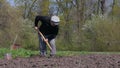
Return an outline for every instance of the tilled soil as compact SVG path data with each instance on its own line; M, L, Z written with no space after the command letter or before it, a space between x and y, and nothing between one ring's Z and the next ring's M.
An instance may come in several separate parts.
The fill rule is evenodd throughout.
M10 60L8 60L4 59L0 60L0 68L120 68L120 55L113 55L97 54L91 54L87 55L74 56L64 57L49 57L51 58L43 57L35 56L27 58L18 58Z

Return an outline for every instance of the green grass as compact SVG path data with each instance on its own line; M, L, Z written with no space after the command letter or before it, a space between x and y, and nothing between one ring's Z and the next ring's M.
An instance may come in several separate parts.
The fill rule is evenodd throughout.
M20 57L29 57L33 55L39 55L39 51L35 51L23 49L14 50L10 50L5 48L0 48L0 59L4 58L5 54L10 53L11 53L13 58ZM92 52L78 51L57 51L57 56L69 56L82 55L95 54L120 54L120 52ZM49 52L48 51L48 53L49 53Z
M12 50L4 48L1 48L0 51L0 58L4 58L5 54L9 53L13 55L12 56L13 58L20 57L30 57L31 55L35 55L39 54L39 51L26 50L24 49Z
M120 52L93 52L81 51L58 51L57 54L59 56L73 56L82 55L95 54L103 54L107 55L112 54L120 54Z
M73 56L83 54L88 54L88 52L80 51L57 51L57 55L60 56Z

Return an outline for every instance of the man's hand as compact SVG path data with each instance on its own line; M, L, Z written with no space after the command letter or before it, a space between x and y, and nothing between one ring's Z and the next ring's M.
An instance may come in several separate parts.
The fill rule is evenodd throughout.
M34 26L35 30L38 30L38 27L35 26L35 28Z
M43 40L46 42L48 42L48 39Z

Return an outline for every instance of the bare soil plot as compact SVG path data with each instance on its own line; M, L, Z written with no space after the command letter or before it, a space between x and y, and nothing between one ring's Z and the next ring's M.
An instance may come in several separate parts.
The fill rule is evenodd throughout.
M10 60L8 60L4 59L0 60L0 68L120 68L120 55L114 54L115 55L111 54L113 55L99 54L90 54L88 55L73 56L59 57L49 57L51 58L45 57L34 56L27 58L18 58Z

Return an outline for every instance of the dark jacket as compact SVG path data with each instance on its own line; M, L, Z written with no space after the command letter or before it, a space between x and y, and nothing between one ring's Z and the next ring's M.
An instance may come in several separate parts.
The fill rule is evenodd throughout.
M50 21L51 18L47 16L36 16L35 21L35 26L39 27L38 26L38 22L41 21L41 24L39 28L40 32L47 38L48 38L48 40L54 39L58 33L59 26L58 25L54 26L51 26Z

